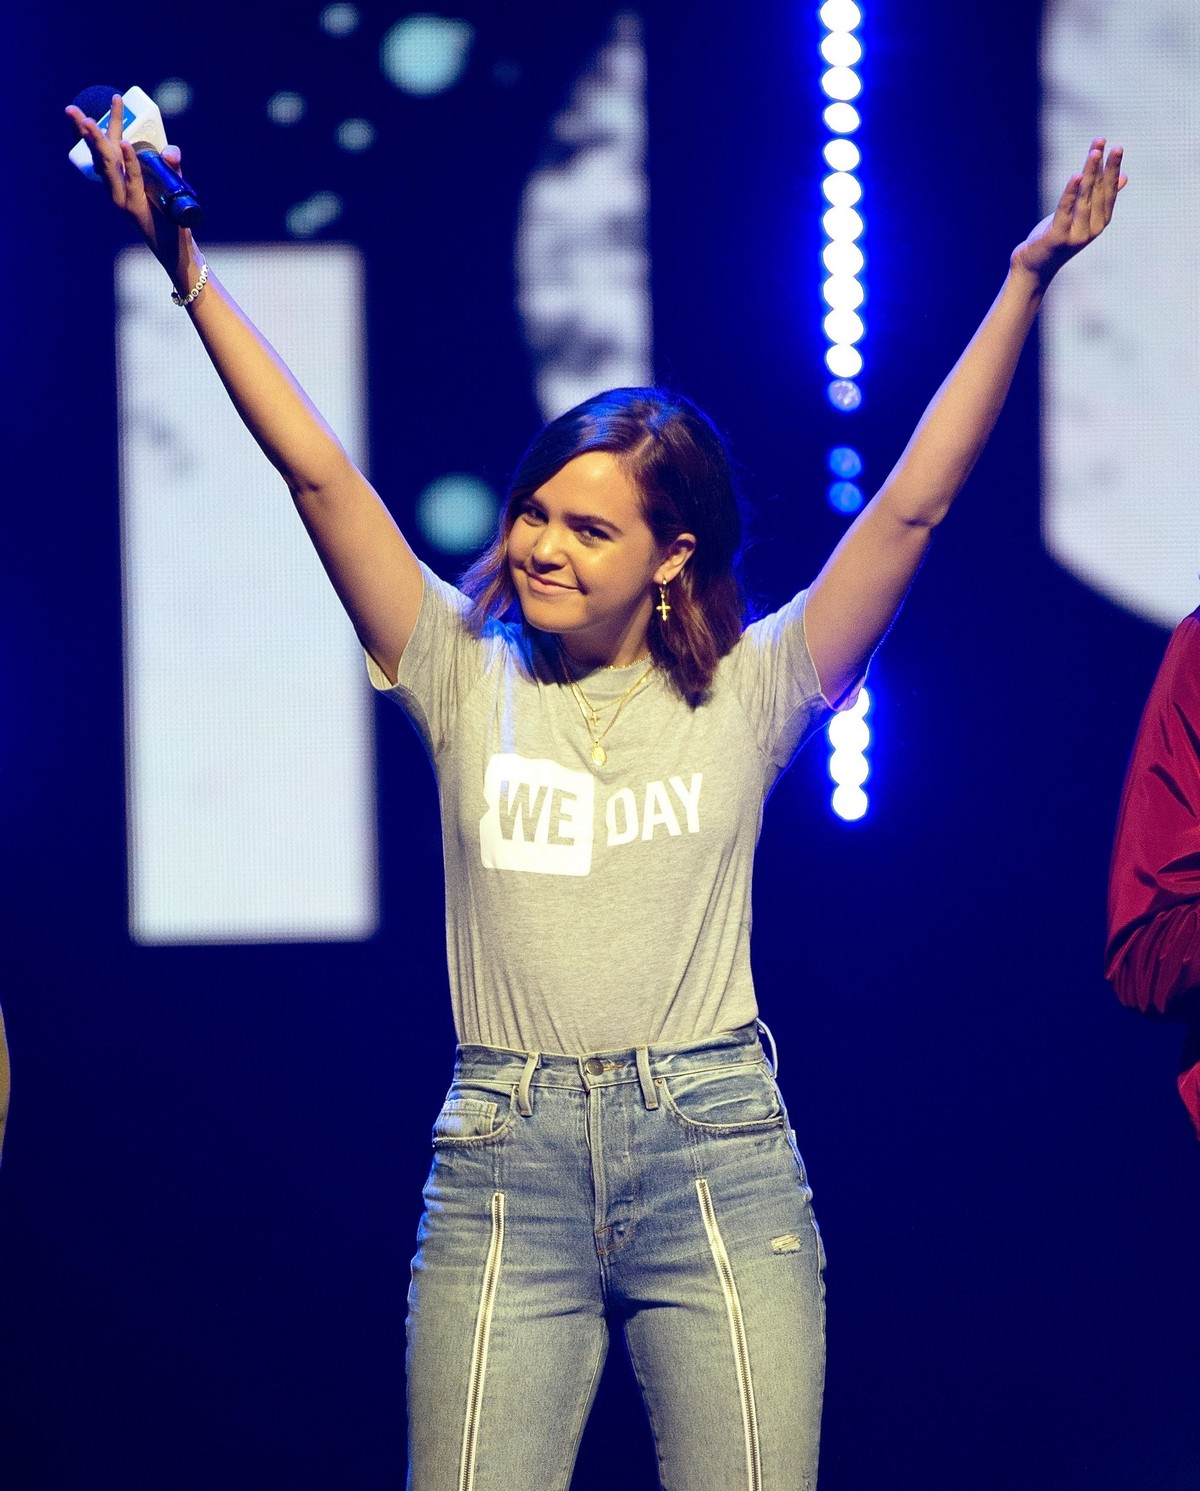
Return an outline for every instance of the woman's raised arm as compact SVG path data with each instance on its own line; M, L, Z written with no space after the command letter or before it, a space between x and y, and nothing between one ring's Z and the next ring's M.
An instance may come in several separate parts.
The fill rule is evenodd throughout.
M817 672L827 697L838 702L860 677L871 654L888 629L923 558L933 530L945 516L984 447L1006 397L1020 353L1050 281L1059 268L1101 233L1111 219L1118 191L1125 185L1119 147L1104 157L1105 140L1093 140L1083 171L1070 179L1053 213L1013 252L1005 284L965 351L931 402L900 459L881 488L845 534L811 588L806 611L806 631Z
M66 111L90 147L96 166L116 206L131 217L172 280L235 407L254 438L285 481L322 562L364 646L392 681L417 616L424 586L414 554L383 503L271 347L210 272L189 231L173 229L149 204L135 150L121 139L122 108L119 95L114 98L107 132L73 106ZM177 167L179 151L169 146L163 157Z

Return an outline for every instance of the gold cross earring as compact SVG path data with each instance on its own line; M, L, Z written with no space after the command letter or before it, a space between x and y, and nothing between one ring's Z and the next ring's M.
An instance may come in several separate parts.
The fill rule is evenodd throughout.
M667 599L667 589L666 584L660 582L659 587L660 597L659 602L655 609L658 613L664 626L671 609Z

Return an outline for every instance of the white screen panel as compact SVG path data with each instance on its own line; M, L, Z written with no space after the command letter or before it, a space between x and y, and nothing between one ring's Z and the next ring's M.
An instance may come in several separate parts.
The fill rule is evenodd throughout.
M1200 153L1200 6L1187 0L1058 0L1047 6L1043 39L1043 198L1048 212L1096 133L1125 146L1130 182L1109 233L1059 276L1047 299L1042 334L1044 378L1044 530L1047 546L1062 564L1105 596L1145 617L1171 626L1200 602L1200 180L1194 164Z
M161 268L140 248L121 255L117 267L131 935L144 944L359 939L372 935L378 920L373 717L357 641L310 546L284 485L240 424L184 313L171 304ZM347 246L270 246L212 249L214 270L270 338L360 466L365 458L361 261Z

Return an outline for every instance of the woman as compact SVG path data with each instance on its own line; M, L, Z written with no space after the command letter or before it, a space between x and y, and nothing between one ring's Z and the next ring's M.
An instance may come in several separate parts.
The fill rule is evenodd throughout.
M1120 152L1097 140L1053 213L1013 254L1003 289L882 489L849 530L809 591L743 631L733 568L739 529L725 451L710 423L688 402L653 390L614 390L561 417L538 436L517 472L495 544L456 591L419 564L381 502L269 348L215 281L194 242L152 216L115 99L108 133L71 109L116 203L132 217L169 274L241 416L282 475L364 646L373 683L401 702L425 740L439 777L446 865L450 975L460 1047L453 1085L435 1125L435 1151L409 1301L410 1486L425 1491L566 1486L612 1327L623 1328L650 1414L664 1484L693 1491L790 1491L815 1484L824 1352L822 1254L803 1168L759 1037L748 955L750 867L763 799L801 741L836 705L850 701L939 524L988 437L1049 279L1109 222L1120 185Z

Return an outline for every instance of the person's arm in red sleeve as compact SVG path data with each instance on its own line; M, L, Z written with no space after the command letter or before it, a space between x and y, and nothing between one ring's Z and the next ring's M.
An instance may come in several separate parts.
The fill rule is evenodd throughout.
M1109 931L1104 972L1123 1003L1144 1013L1171 1018L1195 1018L1200 1000L1200 610L1185 619L1175 631L1154 684L1141 721L1123 791L1109 882Z

